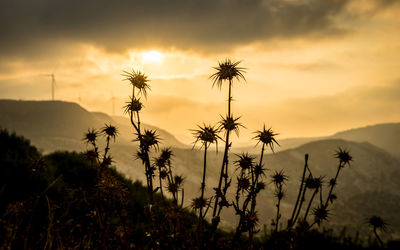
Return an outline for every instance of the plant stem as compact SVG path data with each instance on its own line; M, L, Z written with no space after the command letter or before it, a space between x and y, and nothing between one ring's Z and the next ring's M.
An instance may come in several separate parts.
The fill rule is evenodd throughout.
M294 209L293 210L292 215L288 223L288 228L289 228L294 225L294 221L293 220L296 213L297 208L299 204L300 199L303 189L303 188L305 184L304 179L305 179L305 175L308 164L308 154L305 154L305 163L304 168L300 185L299 191L295 205Z
M324 207L325 205L325 209L328 206L329 200L330 197L336 184L338 177L339 174L342 167L342 162L340 161L336 175L329 191L326 201Z
M304 218L304 220L305 222L307 217L311 206L314 198L317 193L318 193L319 189L317 188L314 192L310 200L305 213Z
M230 144L229 145L230 132L232 132L228 129L226 131L225 146L223 160L221 168L220 176L218 186L218 191L222 192L221 188L222 184L222 180L224 177L224 182L225 186L227 185L228 173L228 156ZM228 101L228 118L232 118L231 111L231 102L232 98L231 94L232 90L232 81L233 80L229 79ZM222 207L218 204L219 197L217 194L215 201L213 211L213 217L217 216L215 215L219 216ZM226 193L227 189L224 188L224 196ZM218 215L217 214L217 208L219 205ZM218 222L217 225L215 226L218 226Z

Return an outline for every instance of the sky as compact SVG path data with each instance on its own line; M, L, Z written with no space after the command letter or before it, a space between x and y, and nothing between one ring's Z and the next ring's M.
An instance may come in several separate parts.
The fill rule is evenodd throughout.
M141 117L143 121L167 130L186 143L193 142L190 129L202 124L216 124L227 111L227 85L223 85L221 89L212 86L211 76L219 62L229 59L240 62L239 66L245 68L245 81L234 81L232 110L244 126L239 137L233 140L240 144L251 144L252 133L265 125L280 134L278 138L325 136L342 130L380 123L400 121L400 1L392 0L156 0L123 0L119 1L99 0L80 1L76 0L0 0L0 99L51 100L51 78L42 74L54 74L56 79L55 99L78 103L89 111L99 111L114 115L123 115L123 107L132 88L122 75L123 71L139 70L148 75L151 91L146 99Z

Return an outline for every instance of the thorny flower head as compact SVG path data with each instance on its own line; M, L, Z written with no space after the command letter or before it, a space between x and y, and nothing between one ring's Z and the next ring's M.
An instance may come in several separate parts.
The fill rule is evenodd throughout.
M144 129L144 133L141 136L140 145L143 147L147 150L153 146L156 151L159 147L159 144L160 140L158 135L156 134L156 130L150 130ZM138 141L139 139L134 140L134 141Z
M101 132L104 136L109 137L114 139L114 142L117 134L118 134L117 128L114 126L105 124L105 125L101 130Z
M284 196L284 194L283 190L276 190L274 194L274 195L277 199L282 200Z
M331 196L330 194L328 198L331 203L332 203L337 199L337 195L335 194L331 194Z
M244 68L240 67L238 67L238 64L242 62L240 61L233 62L229 59L224 60L226 61L220 62L219 61L219 66L213 68L218 71L217 72L211 75L210 78L213 79L213 86L216 84L221 90L223 80L227 80L231 81L234 77L238 80L242 79L245 80L245 78L243 74L244 72Z
M249 177L243 176L242 177L238 177L237 182L238 180L237 186L238 184L238 189L242 191L248 190L250 186L250 181Z
M314 177L308 177L305 181L306 187L310 189L318 189L322 186L323 178L324 177L318 177L312 178Z
M283 170L279 170L281 171L275 171L275 173L271 176L272 180L273 183L278 186L279 185L285 184L283 183L288 180L288 179L287 175L285 175Z
M159 173L161 179L165 179L168 175L168 172L164 169L162 169Z
M264 182L261 181L257 183L256 189L256 193L259 193L260 191L265 189L266 185Z
M339 147L335 154L335 157L339 159L342 164L340 165L343 166L347 164L350 165L350 163L352 160L352 156L350 155L348 150L343 150L343 149Z
M95 143L95 142L97 138L98 132L94 129L88 129L88 131L85 135L83 139L87 143L91 143L91 144Z
M124 113L127 114L131 114L132 111L135 116L137 111L138 112L143 108L143 104L141 103L140 99L134 98L136 97L131 97L131 99L128 103L127 101L126 104L124 107Z
M270 147L273 153L274 151L274 144L277 144L279 147L279 144L275 139L274 137L279 134L274 133L271 128L267 129L265 128L265 124L262 131L256 131L256 137L255 135L254 139L258 140L257 144L260 142Z
M132 70L132 72L124 71L122 75L126 77L124 80L128 80L132 85L134 90L135 88L138 89L139 94L143 94L147 99L147 90L150 90L150 88L148 84L146 83L150 80L146 79L149 78L143 73L139 71Z
M172 183L168 183L167 188L167 190L171 193L177 193L178 191L179 186L175 183L171 182Z
M239 135L239 127L243 127L244 129L244 126L240 123L237 121L241 118L240 117L234 118L232 113L232 116L228 115L225 118L221 116L222 120L219 123L219 129L224 129L226 134L228 130L229 132L234 131L238 137Z
M254 167L254 174L257 176L261 176L265 174L265 170L267 170L262 166L264 165L256 164Z
M216 143L216 148L218 148L218 139L222 139L218 134L219 131L212 126L203 124L203 127L199 126L197 127L200 128L196 130L192 130L193 132L193 134L196 140L195 141L193 147L197 144L196 143L200 141L205 147L208 147L207 143L208 144Z
M381 217L377 216L372 216L368 218L367 219L367 223L371 226L372 226L374 230L379 229L383 231L386 231L387 229L387 225L388 225Z
M240 155L236 155L240 158L234 162L235 165L243 171L244 170L249 170L254 165L254 161L255 157L251 156L247 153L243 153Z
M313 209L314 218L318 225L320 225L322 221L327 220L328 220L329 215L329 211L325 206L321 205Z
M207 200L206 199L201 197L197 197L192 200L192 204L191 205L194 210L198 210L198 209L206 207L207 204Z
M171 155L172 157L173 155L171 148L165 148L163 149L162 149L160 157L161 158L165 161L167 161L171 159Z
M182 175L175 175L174 178L174 182L179 186L181 186L182 182L183 184L184 178Z

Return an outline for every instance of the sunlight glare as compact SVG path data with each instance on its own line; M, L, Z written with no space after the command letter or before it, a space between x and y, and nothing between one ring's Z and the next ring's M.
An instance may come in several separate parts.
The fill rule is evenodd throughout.
M163 56L160 52L155 50L153 50L146 52L142 53L142 58L143 62L152 62L161 63L163 60Z

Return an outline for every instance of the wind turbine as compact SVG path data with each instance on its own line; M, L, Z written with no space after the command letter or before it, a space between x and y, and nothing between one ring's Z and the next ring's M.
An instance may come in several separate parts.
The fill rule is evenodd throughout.
M55 72L58 66L58 62L55 67L54 66L53 70L51 74L43 74L40 76L50 77L51 79L51 91L52 101L54 101L55 97L55 89L56 83L55 76L54 72Z
M56 86L55 74L53 73L51 74L43 74L40 76L51 77L51 89L52 101L54 101L55 93L55 84Z

